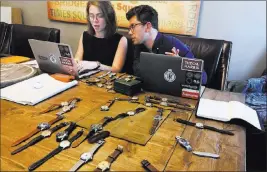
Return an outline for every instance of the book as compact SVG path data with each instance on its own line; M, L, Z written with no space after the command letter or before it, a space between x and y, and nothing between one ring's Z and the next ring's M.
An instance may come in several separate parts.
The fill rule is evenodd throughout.
M196 115L200 117L207 118L220 121L227 122L231 120L232 119L241 119L249 123L255 127L260 130L263 130L261 125L256 111L248 106L240 102L236 101L232 101L228 102L213 100L202 98L201 97L198 108L197 113Z
M15 84L4 88L0 90L1 92L1 99L3 99L15 102L20 104L27 105L34 105L61 92L66 90L78 84L78 80L74 80L72 81L67 83L63 82L57 80L45 73L40 75L39 75Z

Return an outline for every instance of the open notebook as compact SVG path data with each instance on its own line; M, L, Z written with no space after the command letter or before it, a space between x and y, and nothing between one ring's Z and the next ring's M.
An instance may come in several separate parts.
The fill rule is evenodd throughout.
M240 102L236 101L232 101L228 102L212 100L208 99L201 98L199 104L197 112L197 116L226 122L231 120L232 119L241 119L249 123L260 130L263 130L259 121L259 119L256 111L244 104Z
M47 74L42 74L35 77L29 79L4 88L0 90L1 92L1 99L5 99L11 101L25 105L27 104L30 105L34 105L61 92L74 86L78 84L78 81L74 80L70 82L66 83L56 80Z

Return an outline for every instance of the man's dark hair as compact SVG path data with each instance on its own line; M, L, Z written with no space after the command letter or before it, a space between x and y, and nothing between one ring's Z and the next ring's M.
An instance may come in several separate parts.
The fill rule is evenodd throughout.
M106 22L106 26L105 31L106 29L105 37L109 37L113 35L117 30L117 25L115 12L110 1L88 1L86 9L87 18L88 22L88 33L92 35L95 35L95 31L92 26L89 17L89 9L91 5L97 6L102 12L104 16Z
M129 20L134 16L136 16L139 21L144 24L148 22L150 22L155 29L158 29L158 14L156 10L150 6L148 5L139 5L129 10L126 14L127 21L128 20Z

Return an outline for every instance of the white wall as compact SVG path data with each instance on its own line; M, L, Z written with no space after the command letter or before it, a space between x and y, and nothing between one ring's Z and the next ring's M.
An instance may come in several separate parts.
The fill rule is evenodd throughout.
M213 39L221 39L228 40L233 42L233 46L228 80L240 80L247 79L251 77L258 77L266 66L266 2L264 1L202 1L199 23L198 36L201 37ZM46 1L22 1L2 1L1 6L10 6L20 8L22 9L24 24L59 28L61 31L61 42L70 44L73 49L73 52L76 52L78 41L82 32L87 29L87 26L83 24L73 24L49 20L47 16L47 10Z
M233 42L232 52L230 66L228 80L240 80L247 79L251 77L258 77L266 67L266 1L205 1L202 4L199 23L198 34L199 37L228 40Z

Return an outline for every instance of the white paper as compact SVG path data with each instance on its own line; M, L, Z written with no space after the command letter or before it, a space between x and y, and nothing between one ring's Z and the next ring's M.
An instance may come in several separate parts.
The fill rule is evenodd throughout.
M261 128L257 113L254 109L251 108L244 104L237 101L233 101L229 102L229 103L232 115L232 118L237 118L242 119L248 122L260 130L261 130Z
M254 126L260 130L262 130L261 127L258 116L255 110L254 110L248 106L240 102L236 101L232 101L228 102L212 100L208 99L201 98L199 104L197 112L197 116L212 119L226 122L231 120L232 119L236 118L241 119L249 123Z
M199 104L197 112L197 116L199 116L216 120L225 121L225 122L230 120L231 118L231 114L229 113L229 109L228 102L218 101L207 99L201 98Z
M28 79L5 88L1 89L1 99L4 99L12 101L18 103L23 104L34 105L40 102L61 92L65 90L78 84L79 83L75 80L71 82L66 83L56 80L47 74L42 74L35 77Z
M0 14L1 18L0 16L1 22L9 23L7 24L12 24L12 8L10 7L1 7L1 11L0 9L1 13L1 16Z

